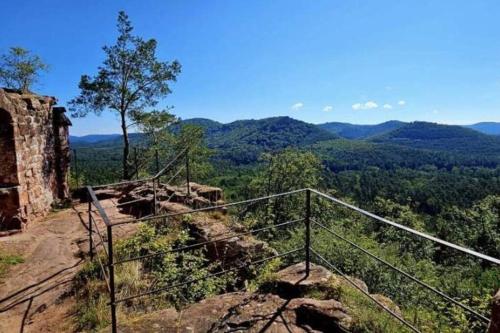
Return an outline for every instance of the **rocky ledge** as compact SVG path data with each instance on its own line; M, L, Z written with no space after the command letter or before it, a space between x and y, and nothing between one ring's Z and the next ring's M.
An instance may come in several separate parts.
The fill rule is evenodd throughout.
M171 308L163 310L140 317L119 328L121 332L237 332L241 331L250 332L346 332L352 327L353 319L347 308L334 297L334 293L328 293L328 289L337 283L341 278L319 265L311 265L310 275L305 276L305 263L300 263L289 267L277 272L274 280L261 287L256 293L241 292L229 293L212 297L191 305L179 311ZM386 297L387 306L397 310L396 305ZM354 280L356 284L365 285L361 280ZM311 295L324 295L317 299ZM330 298L324 297L328 294Z

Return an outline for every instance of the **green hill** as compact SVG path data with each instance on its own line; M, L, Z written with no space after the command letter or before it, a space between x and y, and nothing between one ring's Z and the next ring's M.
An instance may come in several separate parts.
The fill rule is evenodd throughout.
M206 129L205 136L206 142L209 147L218 149L218 156L224 159L229 159L237 163L251 163L256 161L261 153L282 149L286 147L301 147L323 141L328 140L337 139L338 136L314 125L287 117L275 117L256 120L241 120L226 124L221 124L198 119L185 121L189 123L200 125Z
M468 125L464 126L486 134L495 135L500 135L500 123L496 122L482 122L470 125Z
M335 122L331 122L320 124L318 124L319 127L326 130L339 135L344 138L351 139L365 139L374 136L383 134L399 128L405 125L406 123L399 121L392 120L383 123L372 125L359 125L347 123Z
M500 154L500 138L495 136L487 135L461 126L443 125L425 122L413 122L388 133L377 136L371 139L372 142L378 143L393 144L408 147L436 151L463 154L468 156L493 157L499 158Z

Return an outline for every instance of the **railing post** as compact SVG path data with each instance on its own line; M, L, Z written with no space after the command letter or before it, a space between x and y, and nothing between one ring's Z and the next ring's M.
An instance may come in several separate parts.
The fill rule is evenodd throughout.
M135 167L136 179L139 179L139 173L138 164L137 147L134 147L134 161Z
M154 215L157 215L157 184L157 179L153 178L153 197L153 202L154 206L153 209Z
M92 219L92 200L89 193L87 194L88 200L88 220L89 240L89 256L92 261L93 259L93 237L92 232L93 234Z
M156 169L156 173L157 175L160 171L159 156L159 154L158 149L155 149L155 157Z
M305 229L306 227L305 234L306 232L305 239L305 251L306 271L306 276L309 276L310 270L310 257L311 259L310 250L310 235L311 213L311 193L310 189L306 189L306 204L305 211L306 209L305 224Z
M77 150L75 149L73 149L74 162L75 166L75 171L76 183L76 187L79 188L79 176L78 167Z
M112 318L112 332L117 333L117 325L115 295L114 267L113 252L112 225L107 225L107 230L108 252L108 270L109 274L110 294L111 320Z
M187 191L187 195L190 196L190 178L189 153L189 149L187 149L186 152L186 157L185 155L186 163L186 177Z

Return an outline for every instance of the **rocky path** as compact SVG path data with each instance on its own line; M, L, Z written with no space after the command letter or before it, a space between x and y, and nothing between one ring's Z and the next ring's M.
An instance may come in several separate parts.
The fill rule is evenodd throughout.
M35 223L25 232L8 237L0 238L0 248L21 254L24 258L24 262L13 267L0 283L0 332L4 333L17 332L58 332L71 330L71 322L70 318L73 305L72 297L62 297L71 291L71 283L83 260L80 254L79 245L86 243L86 226L80 218L79 212L84 212L86 205L79 205L74 208L53 213L42 221Z

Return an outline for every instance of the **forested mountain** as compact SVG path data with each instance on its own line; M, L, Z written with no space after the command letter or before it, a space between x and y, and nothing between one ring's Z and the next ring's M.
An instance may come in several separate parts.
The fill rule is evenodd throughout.
M331 122L320 124L318 124L319 127L329 131L338 135L344 138L351 139L365 139L374 136L386 133L395 129L397 129L405 125L404 122L392 120L383 123L372 125L359 125L347 123L335 122Z
M446 125L424 122L413 122L391 132L371 138L371 142L399 145L414 148L446 152L450 153L465 154L469 156L482 157L491 157L500 156L500 137L484 134L471 129L458 126Z
M500 123L496 122L482 122L471 125L468 125L464 126L483 133L485 134L496 135L500 135Z
M222 124L204 119L192 119L184 122L201 126L206 129L205 134L206 143L211 148L217 149L217 156L223 159L229 159L237 164L242 163L251 163L256 161L262 152L278 150L287 147L302 147L322 141L336 139L339 137L314 125L287 117L275 117L257 120L241 120L226 124Z

